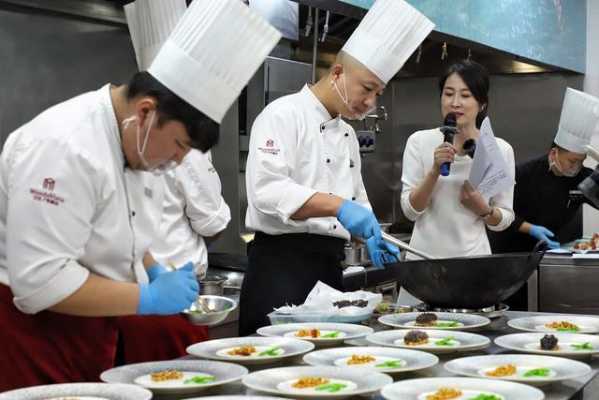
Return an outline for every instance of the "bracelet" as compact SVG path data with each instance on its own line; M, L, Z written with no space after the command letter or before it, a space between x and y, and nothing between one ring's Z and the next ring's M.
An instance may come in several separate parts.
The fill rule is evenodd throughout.
M492 215L494 211L494 207L490 207L490 209L487 213L480 215L480 218L485 219L491 215Z

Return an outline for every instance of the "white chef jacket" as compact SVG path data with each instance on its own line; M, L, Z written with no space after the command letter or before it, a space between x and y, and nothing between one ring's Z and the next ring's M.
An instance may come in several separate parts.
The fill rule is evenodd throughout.
M415 132L408 139L404 153L403 162L401 206L406 217L415 222L410 244L414 248L422 250L436 257L446 258L492 254L486 232L484 220L460 203L460 194L464 181L468 179L473 161L469 156L456 155L455 160L451 165L450 175L446 177L441 176L436 184L427 207L419 212L412 207L409 198L411 191L421 183L434 164L434 151L443 141L443 135L438 128ZM492 197L489 201L490 205L498 208L501 213L501 221L497 226L486 225L490 230L499 231L507 229L514 220L513 201L513 187ZM514 154L511 146L504 139L496 138L500 151L507 164L509 172L513 179L515 173ZM407 259L419 258L409 253Z
M246 222L248 229L274 235L289 233L308 233L339 237L348 240L351 235L341 225L335 217L310 218L304 221L291 220L291 216L316 192L331 193L346 199L353 200L371 209L361 175L361 163L358 142L353 128L339 117L333 118L307 85L297 93L280 98L269 104L257 118L252 127L246 173L248 203Z
M196 273L201 276L206 272L208 257L206 244L203 237L211 237L225 229L231 218L230 210L221 194L222 187L218 174L212 163L211 152L203 153L198 150L192 149L184 158L181 164L164 175L165 193L159 233L160 240L155 240L150 251L155 259L163 265L171 265L179 267L190 261L196 265Z
M15 306L25 313L36 313L58 303L76 291L86 280L90 272L118 281L148 282L142 262L143 255L148 249L153 235L147 233L143 239L135 236L133 230L146 231L157 228L150 216L158 212L162 200L162 186L151 174L126 169L118 126L110 96L110 84L98 90L81 95L52 107L9 135L0 157L0 282L12 288Z

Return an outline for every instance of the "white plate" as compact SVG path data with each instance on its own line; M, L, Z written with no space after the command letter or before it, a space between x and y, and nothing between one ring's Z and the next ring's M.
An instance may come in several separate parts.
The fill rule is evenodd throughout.
M557 333L553 334L558 340L559 349L555 350L542 350L540 347L540 339L546 334L542 333L520 333L501 336L495 339L495 344L504 348L521 352L537 354L572 357L584 357L599 353L599 337L594 335L562 333ZM583 344L588 343L594 348L587 350L577 350L572 347L573 344Z
M545 356L541 355L527 355L503 354L501 355L491 355L467 357L457 359L447 362L444 366L446 370L455 374L480 378L495 379L517 381L525 383L542 384L561 381L581 377L593 371L587 364L577 361L570 360L566 358ZM516 374L510 376L498 377L489 376L486 374L500 366L512 363L516 368ZM544 368L548 370L549 375L545 377L526 376L526 372L540 368Z
M466 332L434 330L427 330L425 331L429 337L429 343L420 345L408 345L404 343L404 336L412 330L393 330L389 331L381 331L368 336L366 339L371 343L378 345L425 351L438 354L479 350L490 346L490 341L486 336ZM449 345L441 345L437 344L438 340L453 338Z
M332 323L293 323L289 324L273 325L260 328L256 331L259 335L271 337L282 337L293 338L310 341L318 347L336 345L341 343L345 340L358 338L366 336L374 332L372 328L366 326L354 324ZM332 334L336 333L335 337L322 337L317 338L307 337L297 337L297 331L304 329L319 329L322 335Z
M200 360L176 360L172 361L149 362L127 365L107 370L101 374L100 379L109 383L133 383L145 386L149 389L156 393L170 393L183 394L199 392L208 388L219 386L239 380L244 375L248 373L247 369L241 366L230 363ZM147 381L144 377L151 373L166 370L169 369L175 369L179 371L195 374L194 376L207 375L213 376L214 380L201 384L185 383L185 378L174 381L159 383Z
M206 400L290 400L287 398L267 396L240 395L221 395L219 396L205 396L193 398L189 398L185 400L201 400L199 399Z
M390 400L425 400L426 396L435 392L441 388L454 388L462 391L464 395L454 400L466 400L483 393L498 396L500 400L543 400L545 397L542 391L533 387L524 384L506 381L469 378L463 378L452 377L448 378L435 378L413 379L400 381L384 387L381 393L384 398Z
M513 328L519 330L531 332L560 333L599 333L599 317L591 317L567 315L555 315L553 316L544 316L526 317L509 320L508 325ZM560 331L544 326L553 322L560 322L565 321L577 325L579 329L576 331Z
M301 355L306 353L314 349L314 344L308 341L290 338L272 337L244 337L240 338L230 338L211 340L198 343L192 345L187 348L188 353L197 357L202 358L233 362L246 365L275 363L285 359ZM249 356L238 356L227 354L233 349L242 346L254 346L257 352ZM263 353L270 349L275 349L276 355L267 355Z
M22 400L56 399L73 398L84 400L147 400L152 399L152 393L145 389L135 385L127 384L85 383L71 383L67 384L58 384L29 387L0 393L0 400L13 400L17 399Z
M378 372L395 373L420 370L428 368L437 364L439 360L437 356L421 351L370 346L368 347L349 347L328 349L312 352L304 356L304 360L307 364L315 366L334 366L352 369L366 369ZM375 360L366 364L348 365L347 362L352 355L369 355L375 358ZM387 366L383 364L387 362L397 363L397 366Z
M372 372L365 374L363 370L356 370L334 367L321 367L301 366L270 369L255 372L245 376L242 380L243 384L251 389L277 395L293 396L295 398L340 398L358 395L370 394L393 382L392 378L382 373ZM317 391L311 388L303 389L292 388L292 384L302 377L320 377L329 379L331 383L339 382L347 385L344 389L331 393L324 391Z
M439 323L455 323L455 326L424 326L416 325L416 319L422 312L411 312L409 313L399 313L383 315L377 320L382 324L397 328L412 329L416 329L420 330L425 329L462 330L468 330L483 327L491 323L488 318L479 315L455 313L439 312L433 312L433 314L437 315Z

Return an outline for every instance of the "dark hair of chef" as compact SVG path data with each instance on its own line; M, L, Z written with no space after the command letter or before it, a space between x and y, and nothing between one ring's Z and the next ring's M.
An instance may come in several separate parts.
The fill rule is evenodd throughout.
M158 122L159 126L171 120L175 120L180 122L184 125L191 140L191 146L203 152L207 151L218 143L219 135L219 125L207 116L176 95L146 71L135 73L128 85L127 98L130 100L138 96L149 96L153 97L157 100Z
M489 73L485 67L478 63L470 60L461 60L449 66L444 75L442 75L439 81L439 90L442 95L445 83L449 76L455 73L459 75L481 107L476 119L476 127L480 128L482 122L487 115L488 105L489 101L488 96L490 85Z

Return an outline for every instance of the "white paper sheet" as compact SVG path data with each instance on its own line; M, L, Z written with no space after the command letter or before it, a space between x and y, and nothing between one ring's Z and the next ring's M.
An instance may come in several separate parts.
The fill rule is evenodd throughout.
M469 177L469 181L484 197L488 199L508 189L515 184L508 169L507 163L502 154L492 130L490 119L486 117L481 126L479 139L476 144L476 149Z

